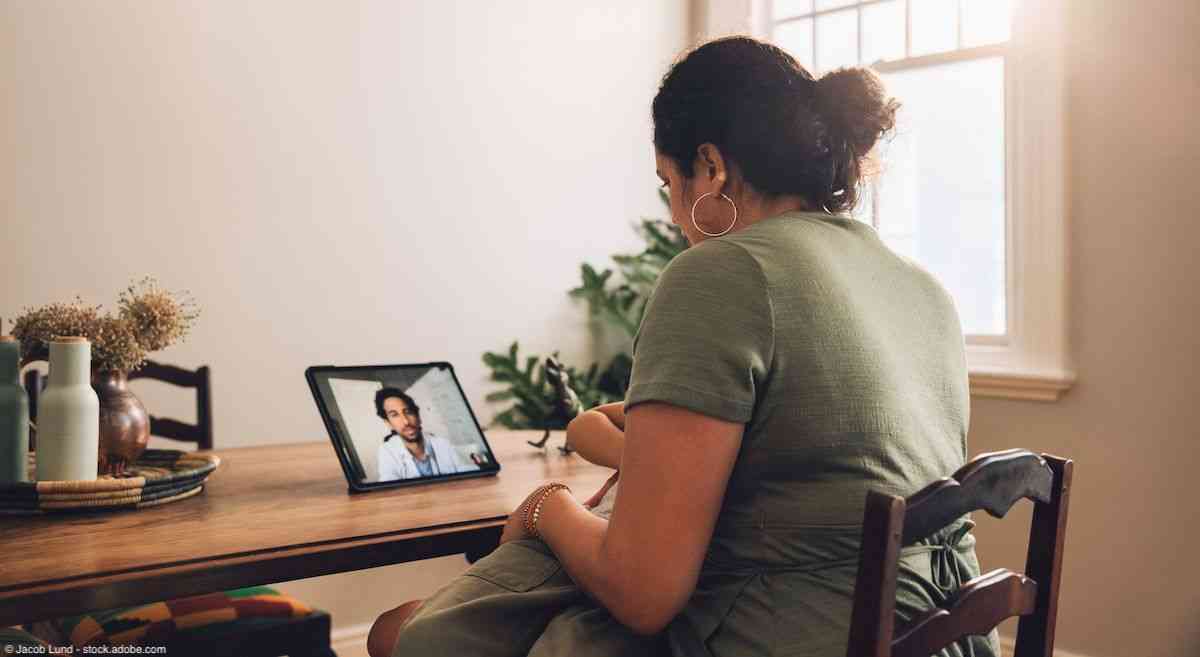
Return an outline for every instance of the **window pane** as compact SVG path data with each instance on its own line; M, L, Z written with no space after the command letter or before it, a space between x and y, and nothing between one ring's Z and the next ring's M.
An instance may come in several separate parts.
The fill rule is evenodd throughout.
M1010 31L1012 4L1010 0L965 0L963 7L963 47L971 47L1008 41L1010 37Z
M851 212L851 216L860 221L869 225L875 226L874 203L875 187L873 178L868 178L864 180L860 180L860 184L858 200L856 205Z
M863 46L862 63L868 65L881 61L900 59L904 57L905 41L905 15L903 2L899 0L862 7Z
M813 0L774 0L773 5L773 13L776 20L796 16L810 14L813 10Z
M957 10L958 0L911 0L911 55L922 55L953 50L957 48Z
M1005 220L1004 60L1001 56L896 72L885 76L891 94L903 103L895 137L881 148L884 169L876 190L879 233L894 250L909 255L928 269L952 292L966 333L980 336L1006 333Z
M815 2L817 10L833 9L834 8L851 5L855 4L856 0L816 0Z
M809 18L780 24L776 26L774 36L776 45L791 53L809 72L814 72L813 65L813 19Z
M816 26L816 41L817 45L816 64L821 72L827 72L836 68L858 65L858 25L857 10L852 9L818 16Z

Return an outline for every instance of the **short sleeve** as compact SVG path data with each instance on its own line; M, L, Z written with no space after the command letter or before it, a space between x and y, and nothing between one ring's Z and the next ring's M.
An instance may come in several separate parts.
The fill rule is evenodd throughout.
M626 398L626 410L646 401L664 402L727 421L745 423L750 420L771 363L774 344L773 315L765 276L757 262L740 246L720 240L709 240L693 247L676 257L664 270L649 301L635 341L631 379Z

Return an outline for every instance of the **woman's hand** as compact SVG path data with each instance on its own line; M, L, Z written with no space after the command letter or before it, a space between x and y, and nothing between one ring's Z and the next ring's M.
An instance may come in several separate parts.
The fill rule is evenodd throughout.
M589 509L595 508L606 494L619 479L620 472L616 471L602 486L596 493L583 503L583 506Z
M530 512L530 508L537 503L539 499L545 491L544 485L532 491L521 504L509 515L498 544L503 544L515 540L534 538L527 530L525 523L526 516Z
M502 545L511 541L531 538L524 526L524 514L525 504L523 504L510 514L504 527L499 542Z
M604 404L590 409L605 415L618 429L625 430L625 421L624 402L613 402L608 404Z

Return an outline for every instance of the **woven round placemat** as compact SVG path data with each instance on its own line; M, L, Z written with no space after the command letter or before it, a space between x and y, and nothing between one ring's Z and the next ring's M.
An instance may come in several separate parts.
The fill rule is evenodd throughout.
M220 464L219 457L209 452L185 452L177 450L146 450L136 463L120 476L103 475L94 481L47 481L0 483L0 514L32 514L62 512L98 511L116 509L133 509L155 506L190 497L200 492L206 479ZM31 453L29 470L34 479L36 474L36 458Z

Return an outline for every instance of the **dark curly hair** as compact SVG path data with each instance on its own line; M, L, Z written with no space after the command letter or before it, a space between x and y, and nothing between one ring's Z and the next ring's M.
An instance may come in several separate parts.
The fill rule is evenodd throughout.
M387 420L387 416L384 407L385 400L391 398L398 398L402 400L411 411L419 417L420 413L420 408L413 399L403 391L396 387L386 386L376 392L374 401L377 414L381 419Z
M710 41L691 51L673 65L664 78L652 105L655 148L678 165L686 178L691 178L699 145L712 142L739 170L746 183L765 196L800 195L814 207L836 212L852 209L858 201L858 186L868 155L880 137L894 127L899 102L888 96L880 78L867 68L837 69L816 80L795 58L776 46L748 37L736 36Z

